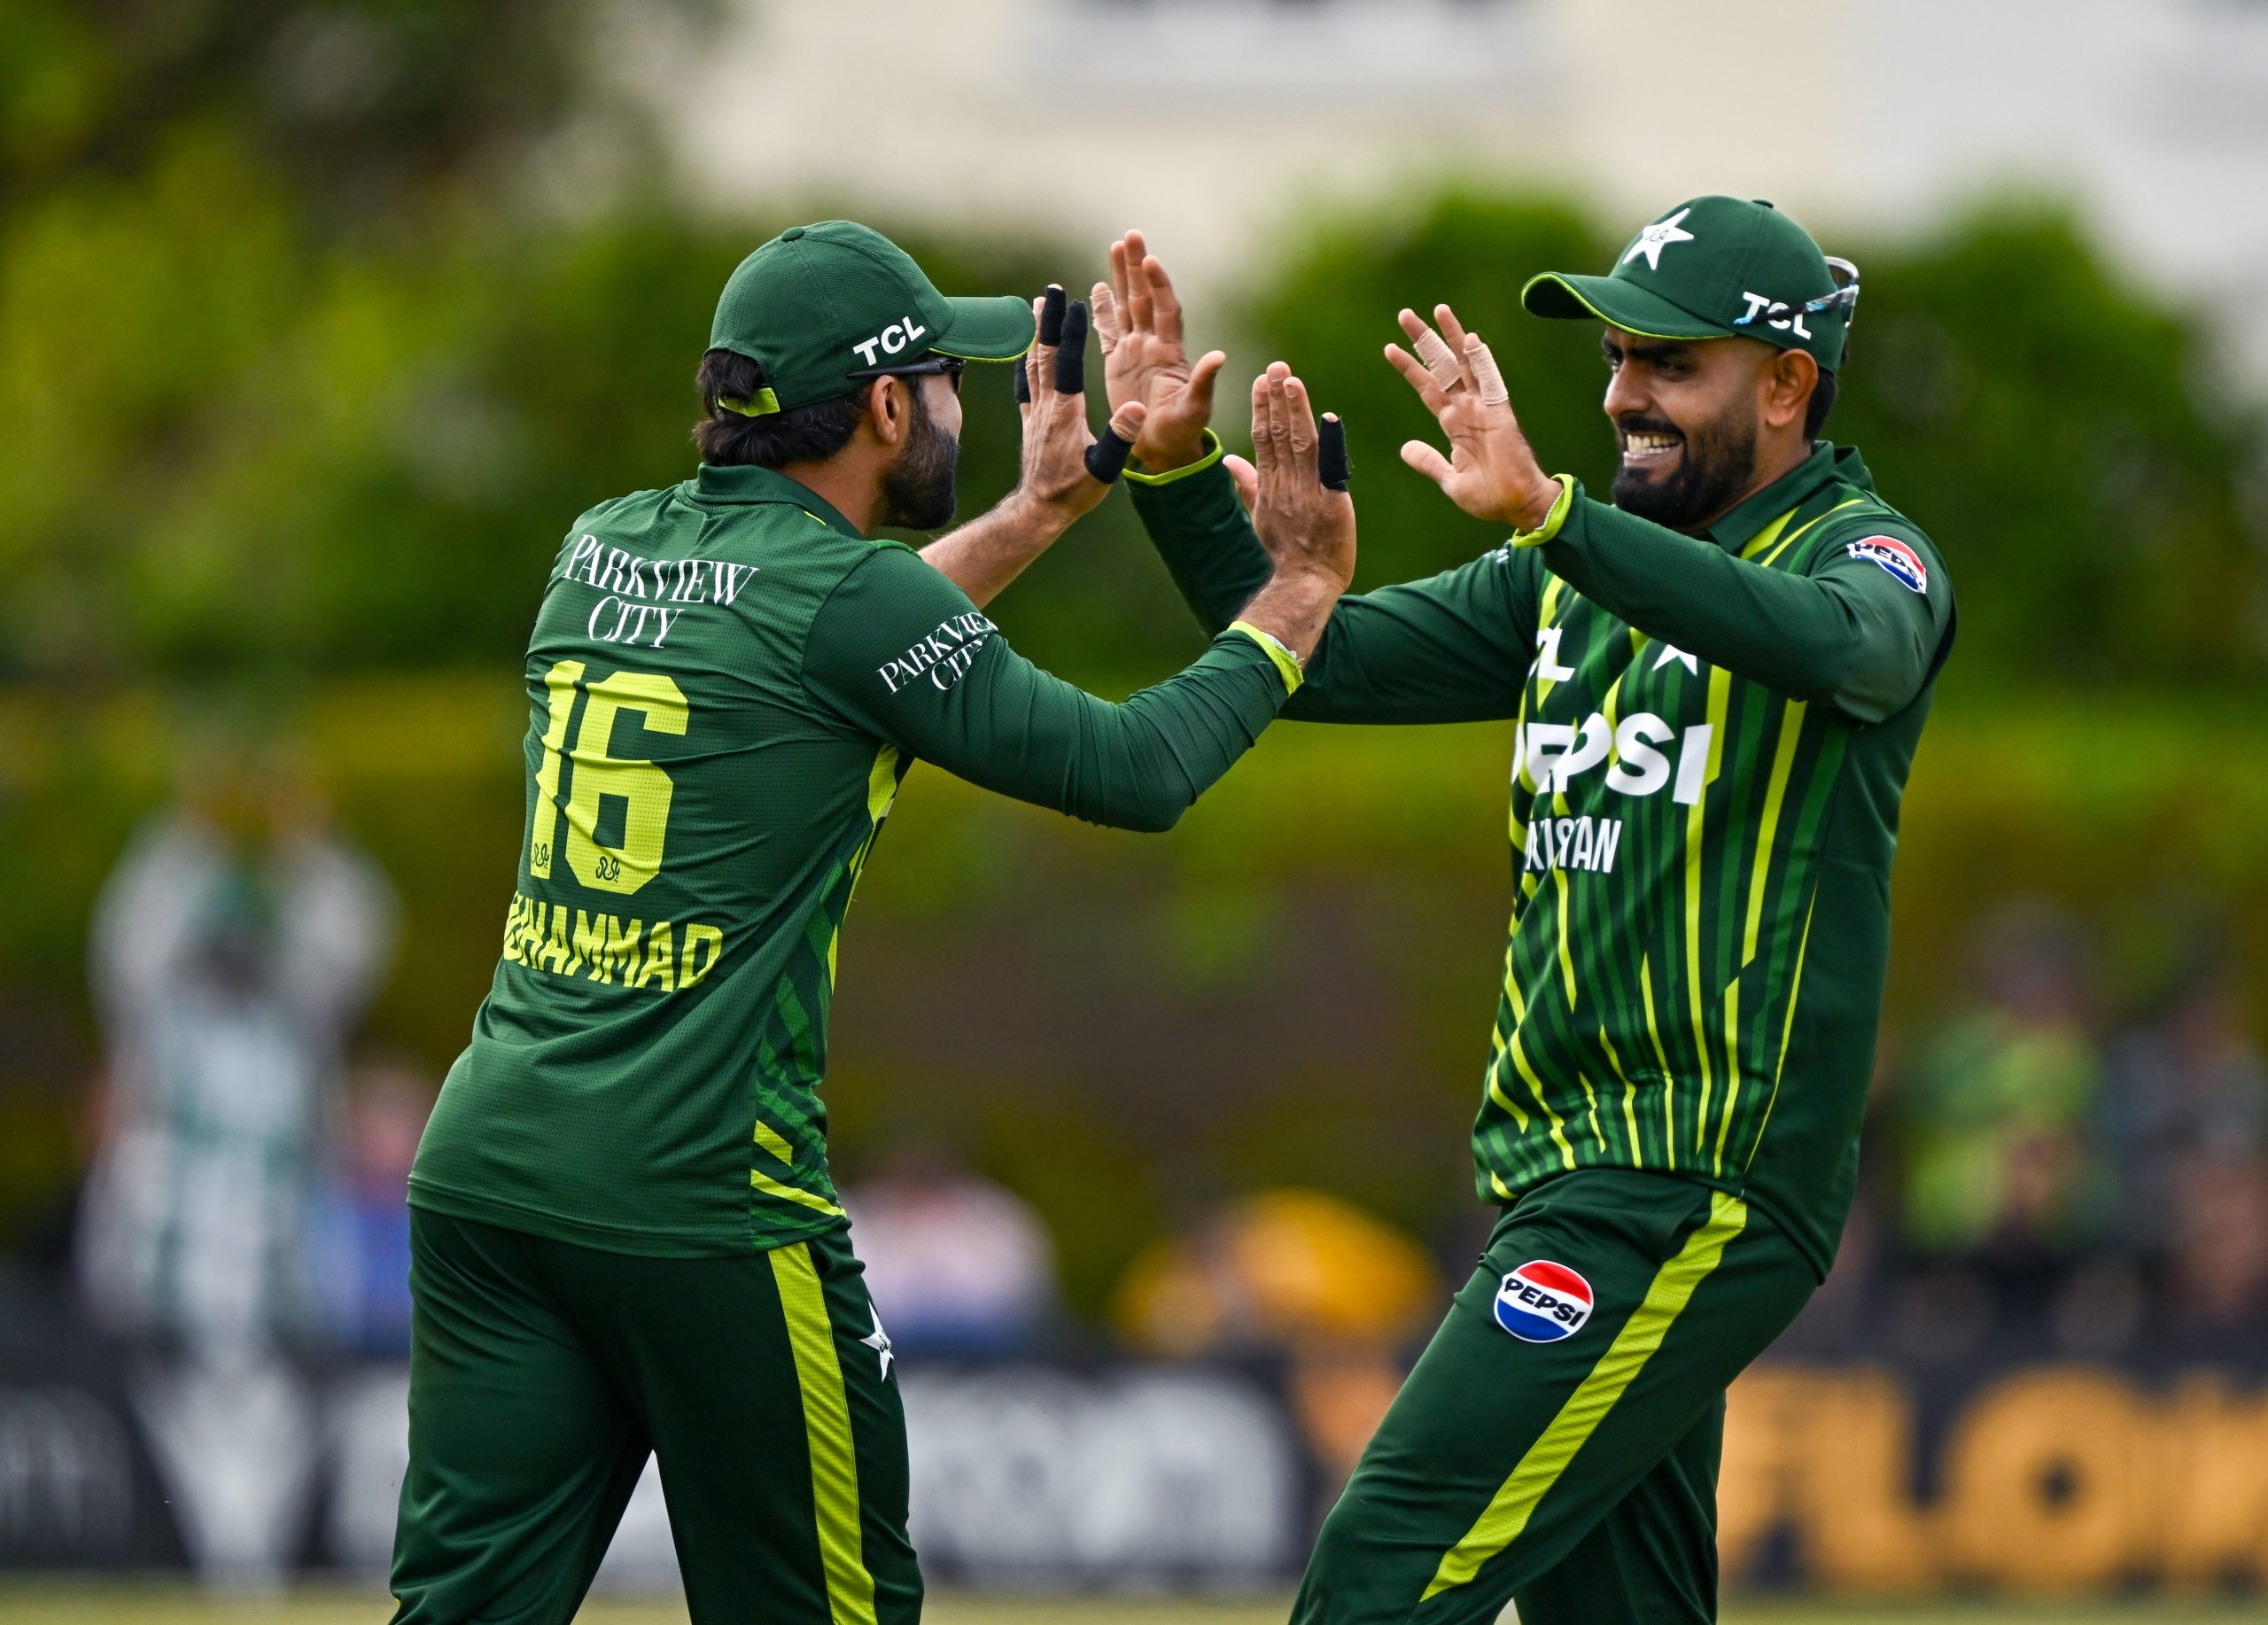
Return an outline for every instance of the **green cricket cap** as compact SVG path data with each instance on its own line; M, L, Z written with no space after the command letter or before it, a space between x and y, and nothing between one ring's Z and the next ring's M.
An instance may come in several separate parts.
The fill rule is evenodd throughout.
M719 298L709 343L757 362L766 384L750 402L729 404L752 416L809 405L848 394L862 377L936 354L975 361L1010 361L1025 354L1036 337L1030 302L1018 296L952 297L941 294L912 258L882 234L856 222L836 220L791 228L752 252L733 272Z
M1806 349L1826 371L1839 368L1857 288L1855 271L1841 283L1829 260L1802 227L1767 201L1711 195L1689 199L1648 223L1630 240L1605 276L1548 272L1532 278L1522 289L1521 304L1532 314L1554 319L1597 319L1639 336L1682 340L1747 335L1783 348Z

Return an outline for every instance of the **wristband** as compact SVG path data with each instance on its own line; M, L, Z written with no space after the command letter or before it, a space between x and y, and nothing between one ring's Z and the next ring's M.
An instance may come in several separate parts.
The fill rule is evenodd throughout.
M1507 545L1516 548L1532 548L1550 541L1557 535L1571 510L1576 486L1574 477L1565 473L1550 477L1560 486L1559 494L1552 504L1541 525L1532 532L1514 531Z
M1304 664L1299 656L1272 634L1247 621L1239 619L1231 623L1226 630L1243 634L1256 641L1269 657L1285 684L1287 693L1296 692L1304 680Z
M1150 472L1129 468L1123 477L1131 483L1152 487L1165 486L1204 471L1217 463L1223 456L1224 449L1216 434L1208 427L1203 432L1204 454L1195 462L1160 472Z

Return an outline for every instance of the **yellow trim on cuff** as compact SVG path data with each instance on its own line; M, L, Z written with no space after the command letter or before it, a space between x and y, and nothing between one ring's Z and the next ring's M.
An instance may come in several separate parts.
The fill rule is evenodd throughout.
M1531 532L1514 532L1509 540L1509 546L1517 548L1524 548L1541 545L1554 539L1561 529L1572 508L1575 485L1574 477L1566 473L1550 477L1560 486L1560 494L1552 505L1541 526Z
M1268 655L1285 683L1288 694L1296 692L1303 681L1303 667L1297 655L1273 635L1248 622L1240 619L1232 623L1226 630L1243 634L1256 641Z
M1193 463L1160 473L1149 473L1139 470L1130 464L1123 471L1122 478L1130 482L1148 486L1164 486L1193 475L1211 467L1222 458L1224 449L1216 434L1208 428L1203 431L1203 439L1207 448L1205 455Z

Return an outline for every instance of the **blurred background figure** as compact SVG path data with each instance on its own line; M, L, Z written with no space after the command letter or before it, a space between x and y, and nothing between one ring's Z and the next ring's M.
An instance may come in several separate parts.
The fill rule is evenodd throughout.
M1354 1345L1385 1353L1432 1326L1447 1287L1432 1259L1412 1239L1341 1198L1316 1189L1269 1190L1231 1202L1191 1232L1161 1238L1136 1256L1117 1292L1113 1319L1130 1345L1146 1353L1173 1356L1322 1345Z
M1334 1498L1400 1387L1409 1347L1438 1322L1449 1283L1426 1251L1405 1233L1345 1200L1319 1190L1280 1187L1234 1201L1190 1232L1161 1238L1136 1256L1116 1294L1114 1318L1122 1334L1137 1350L1166 1357L1276 1355L1285 1362L1286 1396L1308 1446L1323 1469L1318 1509Z
M410 1318L408 1179L439 1085L429 1075L402 1061L389 1060L358 1065L349 1076L339 1136L312 1241L328 1339L341 1351L361 1356L405 1356L409 1347Z
M873 1178L843 1193L870 1290L897 1353L953 1356L1013 1355L1033 1348L1059 1310L1055 1247L1044 1222L1029 1204L1003 1186L973 1172L940 1147L907 1144L885 1155Z
M2108 1226L2111 1189L2097 1157L2094 1123L2104 1080L2099 1042L2088 1024L2090 962L2080 929L2069 913L2044 900L2021 898L1987 912L1973 932L1969 951L1974 1004L1925 1045L1894 1096L1894 1132L1900 1150L1903 1234L1909 1248L1922 1261L1959 1262L1985 1272L2003 1292L2020 1295L2053 1281L2080 1248Z
M307 1239L333 1119L344 1045L392 955L394 904L388 885L369 860L329 832L327 812L306 766L286 751L210 737L197 743L178 798L139 831L102 891L90 930L90 970L107 1054L97 1150L81 1207L78 1257L82 1292L95 1317L114 1331L215 1354L307 1341L321 1326Z

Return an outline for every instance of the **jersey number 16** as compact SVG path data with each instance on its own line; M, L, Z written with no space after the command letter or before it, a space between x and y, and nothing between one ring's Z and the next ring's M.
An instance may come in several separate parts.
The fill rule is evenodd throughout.
M563 750L579 694L586 701L573 746L563 759L571 765L563 809L568 828L563 857L575 878L588 888L625 895L638 891L662 867L673 785L668 774L650 760L615 758L608 752L618 711L628 710L642 713L645 731L684 735L690 711L681 689L666 675L621 672L585 686L583 661L563 660L554 665L544 678L550 704L531 827L529 868L533 879L551 877L562 804ZM622 804L619 842L602 845L597 834L607 799Z

